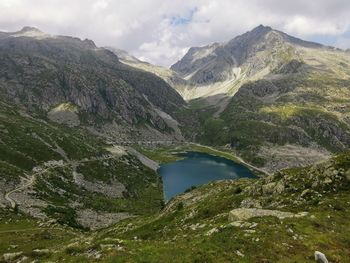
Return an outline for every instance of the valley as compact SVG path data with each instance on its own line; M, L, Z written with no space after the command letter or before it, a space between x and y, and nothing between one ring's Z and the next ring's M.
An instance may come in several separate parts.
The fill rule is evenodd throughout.
M248 32L225 42L190 48L183 58L169 68L153 65L114 47L98 47L92 40L66 36L51 35L33 27L25 27L18 32L0 32L0 262L274 262L313 262L315 250L325 251L331 262L345 262L349 257L349 228L350 188L350 52L299 39L269 27L260 25Z

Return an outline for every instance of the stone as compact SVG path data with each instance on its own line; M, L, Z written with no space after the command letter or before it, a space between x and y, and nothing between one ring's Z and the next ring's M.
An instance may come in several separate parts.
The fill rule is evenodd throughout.
M23 254L22 250L21 252L7 253L3 254L3 256L2 257L5 262L13 261L14 260L19 257Z
M236 208L238 209L231 210L229 213L229 221L242 221L250 219L250 218L268 216L273 216L278 218L281 219L292 217L302 217L307 215L307 213L303 212L296 214L289 212L284 212L277 210L260 209L254 208Z
M237 249L236 253L238 256L243 257L244 257L244 254L238 250Z
M31 252L33 252L33 254L38 255L45 255L50 253L50 250L48 249L35 249Z
M345 175L348 181L350 181L350 169L348 169L345 173Z
M315 257L315 261L318 263L327 263L329 262L326 257L325 254L322 253L318 251L315 251L314 255Z
M100 244L101 249L104 250L108 250L112 249L116 247L114 244Z
M228 225L230 226L237 227L241 227L242 223L239 221L236 221L232 222Z
M206 236L211 236L213 234L218 232L219 230L215 227L213 228L206 233Z
M301 197L305 197L307 194L308 196L308 194L310 191L310 189L306 189L301 193Z
M245 208L262 208L262 207L259 200L248 198L246 199L244 199L241 203L240 207Z

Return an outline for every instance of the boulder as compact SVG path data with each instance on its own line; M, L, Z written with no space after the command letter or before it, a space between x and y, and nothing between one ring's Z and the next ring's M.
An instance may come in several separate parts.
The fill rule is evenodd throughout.
M10 262L20 257L23 253L24 252L16 252L12 253L7 253L3 254L2 259L3 257L4 262Z
M328 261L325 255L322 253L318 251L315 251L314 256L315 254L315 261L318 263L328 263Z
M276 218L282 219L290 217L301 217L306 215L308 213L300 213L296 214L289 212L284 212L276 210L261 209L255 208L236 208L238 209L231 210L229 213L229 220L232 221L242 221L247 220L254 217L271 216L278 217Z

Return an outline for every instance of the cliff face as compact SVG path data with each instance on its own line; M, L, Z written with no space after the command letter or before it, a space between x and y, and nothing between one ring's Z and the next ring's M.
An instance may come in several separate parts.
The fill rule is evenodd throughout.
M156 112L155 108L170 114L184 104L181 96L164 81L153 74L133 68L119 62L117 56L105 49L96 47L93 41L61 36L51 36L32 28L24 28L23 30L13 33L2 33L0 40L0 70L1 74L0 81L0 90L3 96L17 104L24 106L31 111L37 110L47 112L62 104L70 104L75 108L81 122L85 122L91 125L95 125L97 120L101 123L109 123L114 122L126 127L133 127L146 124L162 133L170 133L166 123Z

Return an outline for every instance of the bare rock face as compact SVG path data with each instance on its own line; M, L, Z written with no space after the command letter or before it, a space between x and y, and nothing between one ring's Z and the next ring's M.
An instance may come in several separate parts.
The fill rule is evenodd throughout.
M51 36L32 28L25 28L21 31L10 33L0 33L0 95L31 112L48 113L49 118L57 122L75 126L81 123L93 126L109 123L113 120L123 126L132 127L143 125L147 125L163 133L172 133L163 118L154 110L155 106L168 114L172 114L180 106L184 105L184 101L179 94L160 78L151 73L140 70L121 63L113 52L96 46L93 41L63 36ZM74 107L80 111L70 110ZM73 107L63 107L69 104Z
M77 108L68 104L60 104L60 105L54 108L48 112L48 116L50 120L63 124L65 124L71 127L79 126L80 122Z

